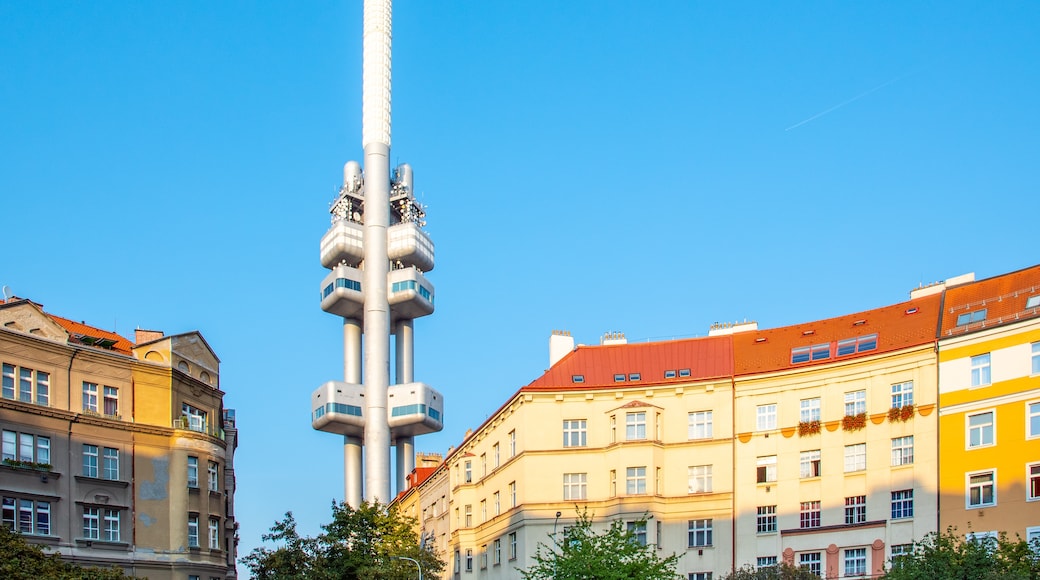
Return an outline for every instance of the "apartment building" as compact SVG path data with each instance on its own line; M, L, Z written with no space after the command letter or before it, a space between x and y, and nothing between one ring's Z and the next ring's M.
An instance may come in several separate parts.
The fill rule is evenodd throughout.
M219 381L219 360L198 331L169 336L157 331L137 331L134 343L117 334L45 312L42 306L26 299L11 298L0 302L0 365L2 369L0 400L2 524L21 532L28 540L83 566L119 566L130 574L160 580L208 580L235 578L236 544L234 453L237 441L233 410L225 409Z
M939 463L940 503L940 527L956 526L959 532L985 536L1003 532L1029 539L1040 538L1040 265L946 290L941 329L938 343L941 458Z

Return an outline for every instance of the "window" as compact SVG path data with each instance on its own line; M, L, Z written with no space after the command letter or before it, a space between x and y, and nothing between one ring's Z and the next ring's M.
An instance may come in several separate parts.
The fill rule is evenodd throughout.
M703 465L701 466L692 466L688 468L688 493L708 493L712 492L712 465Z
M114 417L119 415L118 406L118 389L114 387L104 386L103 389L103 411L104 415Z
M0 516L0 525L23 534L49 536L51 531L50 523L51 517L50 502L4 496L0 502L2 506L2 516Z
M209 518L208 533L209 531L209 549L214 550L220 550L219 533L219 518Z
M473 479L472 468L472 461L468 460L464 462L464 483L472 483Z
M513 430L508 433L509 447L509 458L515 457L517 450L516 444L517 442L516 432L517 431Z
M454 555L455 555L454 560L454 573L457 575L461 572L461 556L459 550L455 550Z
M777 424L776 421L776 416L777 408L776 404L770 404L757 406L756 413L756 430L762 431L775 429Z
M646 412L637 412L635 413L626 413L626 440L639 440L646 439Z
M1027 438L1031 438L1040 437L1040 402L1033 402L1026 405L1027 420L1026 433Z
M989 353L971 357L971 386L973 387L989 385L991 382L991 366L990 362L991 358Z
M711 439L713 436L713 411L700 411L694 412L688 414L688 439Z
M517 557L517 532L511 532L508 536L508 541L509 545L508 550L508 555L510 560L515 560Z
M88 507L83 507L83 538L88 539L96 540L100 539L100 513L98 508Z
M768 506L758 506L756 520L756 533L773 533L777 531L777 517L775 504Z
M845 497L845 525L857 524L866 522L866 495Z
M891 406L894 408L900 408L913 404L913 381L908 381L892 385L891 390Z
M760 570L766 568L776 567L778 564L778 556L766 556L764 557L757 557L756 562L756 569Z
M15 431L3 430L2 435L2 460L16 461L46 465L50 465L50 437L21 433Z
M968 508L982 507L996 505L995 471L986 471L984 472L970 473L966 475L968 484L967 503Z
M647 538L646 521L640 521L638 522L627 522L627 530L632 536L631 540L636 544L640 546L647 546Z
M1036 342L1031 344L1031 374L1040 374L1040 342Z
M481 546L480 557L480 567L482 570L487 568L488 562L487 547L486 543Z
M821 525L821 501L800 502L800 528L804 529L811 528L815 528Z
M913 435L909 436L899 437L892 439L891 465L896 466L912 464L914 459L913 442Z
M620 373L616 374L614 374L614 382L623 382L626 380L625 375L626 374Z
M822 576L821 559L821 554L818 552L811 552L799 554L799 566L818 576Z
M853 338L838 340L836 348L836 356L844 356L855 353L873 350L877 349L877 334L871 334Z
M676 370L672 369L674 370L665 370L664 373L664 377L665 379L669 379L676 378L677 374Z
M119 480L119 449L105 447L103 450L102 477L109 480Z
M957 316L956 326L962 326L978 322L985 321L987 314L987 308L975 311L961 314Z
M796 364L811 361L828 359L830 356L830 343L822 343L809 346L792 348L791 353L791 363Z
M118 510L112 509L103 509L103 527L102 540L112 542L120 542L120 514Z
M585 500L587 491L586 487L587 481L587 473L565 473L563 477L564 479L564 500Z
M494 540L493 545L493 562L495 566L500 565L502 560L501 557L501 539L499 538Z
M496 442L492 447L493 463L493 468L499 467L500 463L500 450L499 443Z
M583 447L587 445L587 422L584 418L580 420L563 420L563 447Z
M82 384L83 391L82 396L82 406L84 411L98 413L98 386L97 384L84 381Z
M1040 295L1031 296L1027 299L1025 308L1027 309L1040 307Z
M859 391L850 392L844 394L845 412L845 416L855 416L866 412L866 394L864 389Z
M2 367L2 391L0 391L0 395L6 399L15 399L15 366L3 362Z
M866 575L866 548L844 549L844 573L845 577Z
M98 477L98 461L99 451L96 445L83 444L83 476L87 477L96 478Z
M626 495L646 494L646 467L628 467L626 477Z
M5 363L2 366L2 390L0 396L7 399L16 399L16 376L17 378L17 400L28 403L33 403L45 406L49 405L49 373Z
M1027 465L1027 500L1040 500L1040 463Z
M609 475L610 496L617 496L616 483L616 470L610 470Z
M493 515L498 516L501 512L500 492L497 491L493 493Z
M575 383L584 383L584 376L582 375L572 375L572 382Z
M713 519L688 520L688 547L705 547L713 545L712 538Z
M472 572L473 568L473 556L472 549L466 549L465 556L465 572Z
M995 423L993 410L986 412L967 416L968 430L968 448L974 448L994 445Z
M685 369L680 369L679 372L679 377L690 377L691 375L691 369L687 368Z
M510 507L517 507L517 491L516 482L514 481L510 482L508 486L510 498Z
M912 518L914 510L913 501L913 489L901 490L891 492L891 518L895 519Z
M805 422L820 421L821 417L821 407L820 398L813 398L809 399L804 399L800 401L800 415L799 422Z
M218 471L219 467L217 463L209 460L208 465L207 473L208 491L219 491Z
M472 505L467 503L464 507L464 527L472 527Z
M862 471L866 469L866 460L865 456L866 448L866 443L849 445L845 446L844 450L844 472L851 472Z
M198 514L189 514L188 519L188 524L187 528L188 534L188 546L191 548L199 548L199 518Z
M811 478L820 477L821 473L821 450L801 451L800 458L800 478Z
M628 377L629 381L640 381L641 379L641 374L639 373L630 373Z
M480 456L481 475L482 479L487 476L487 466L486 453L482 453Z
M190 488L198 488L199 484L198 477L198 458L193 456L188 456L187 461L187 486Z
M712 572L693 572L688 574L688 580L712 580Z
M204 411L186 403L182 403L182 416L188 429L198 432L207 432L207 413Z
M757 483L767 483L776 482L777 478L777 460L776 456L757 457L756 478Z
M895 544L891 546L891 559L893 561L902 556L909 555L913 554L913 544Z

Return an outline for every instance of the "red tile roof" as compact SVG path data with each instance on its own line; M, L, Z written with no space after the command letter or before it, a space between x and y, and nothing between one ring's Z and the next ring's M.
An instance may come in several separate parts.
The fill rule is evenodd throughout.
M75 322L52 314L46 313L52 320L64 328L70 335L69 342L73 344L86 344L78 338L83 336L114 341L114 345L109 349L103 350L110 350L127 355L132 355L132 351L134 344L124 337L113 332L104 330L81 323Z
M521 391L557 390L561 388L586 389L597 389L636 386L642 384L660 384L730 377L733 367L733 359L730 336L722 336L647 343L637 343L591 346L579 346ZM675 378L664 379L664 373L669 370L677 371ZM690 369L690 376L678 377L678 370ZM624 374L626 381L614 382L615 374ZM583 382L575 383L572 378L577 375L583 376ZM632 373L639 373L639 380L628 380Z
M944 298L941 334L942 338L1040 316L1040 308L1035 307L1027 310L1026 303L1029 297L1040 295L1040 265L947 289ZM957 320L960 315L979 311L986 309L985 319L964 325L958 325Z
M934 342L938 325L941 294L937 293L902 303L833 318L772 329L734 333L733 338L734 346L735 372L737 376L824 364L887 352ZM877 349L836 357L836 341L877 334ZM830 343L830 356L826 359L792 365L792 348Z

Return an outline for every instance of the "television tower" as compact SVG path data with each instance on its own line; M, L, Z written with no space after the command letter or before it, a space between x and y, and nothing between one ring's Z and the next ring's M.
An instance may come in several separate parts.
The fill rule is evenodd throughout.
M331 270L321 283L321 309L343 318L344 379L323 384L312 393L312 428L344 436L345 502L356 508L364 500L385 503L392 499L390 481L390 446L396 446L396 490L403 490L407 475L414 469L414 436L443 429L443 396L426 384L413 381L414 319L434 312L434 288L424 275L434 267L434 246L425 230L425 208L415 200L411 167L403 163L390 172L391 116L391 0L365 0L363 23L363 133L364 171L355 160L345 163L343 185L331 207L332 225L320 242L321 265ZM395 336L395 383L390 383L390 336ZM362 368L362 334L364 338Z

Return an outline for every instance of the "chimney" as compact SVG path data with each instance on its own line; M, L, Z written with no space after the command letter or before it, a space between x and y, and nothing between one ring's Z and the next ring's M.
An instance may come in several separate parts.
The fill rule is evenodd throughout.
M600 343L602 345L612 345L627 344L627 340L623 332L609 331L602 336Z
M160 331L137 329L135 331L135 343L138 344L150 342L163 337L164 333Z
M552 367L554 365L567 354L574 350L574 340L569 331L553 330L550 337L549 350L549 366Z

